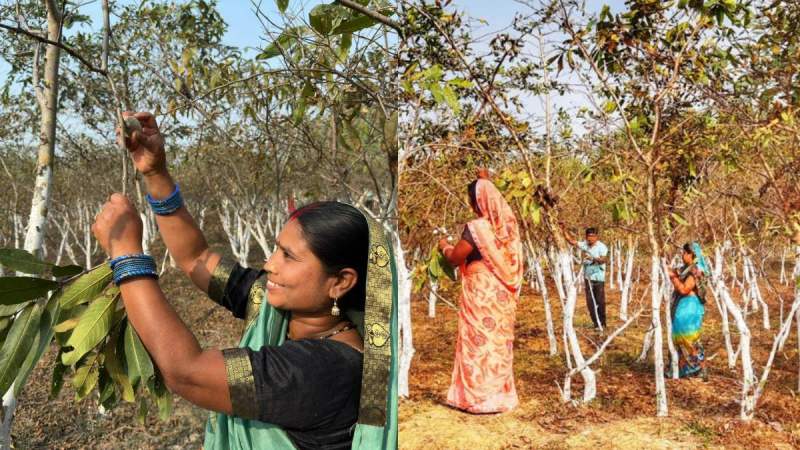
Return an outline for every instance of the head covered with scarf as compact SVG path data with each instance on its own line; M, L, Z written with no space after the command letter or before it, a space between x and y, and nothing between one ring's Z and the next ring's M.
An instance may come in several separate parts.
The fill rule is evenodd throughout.
M522 249L519 231L518 223L513 211L500 192L490 180L481 178L474 183L474 200L471 193L471 200L480 218L470 221L467 225L475 243L482 256L484 262L496 277L510 290L516 291L521 283L523 272Z
M700 245L697 241L693 241L684 245L683 250L694 255L694 266L699 270L706 276L710 275L710 268L704 255L702 249Z

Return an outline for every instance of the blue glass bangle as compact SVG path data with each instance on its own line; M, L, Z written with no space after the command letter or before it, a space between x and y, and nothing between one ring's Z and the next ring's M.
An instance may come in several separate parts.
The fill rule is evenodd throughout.
M145 196L154 214L159 215L168 215L173 213L183 206L183 201L178 184L176 182L174 191L166 198L162 200L155 200L149 193Z
M152 277L157 279L158 275L154 259L151 256L143 254L131 254L120 256L109 261L109 265L112 269L113 273L113 280L116 285L130 278L142 276Z

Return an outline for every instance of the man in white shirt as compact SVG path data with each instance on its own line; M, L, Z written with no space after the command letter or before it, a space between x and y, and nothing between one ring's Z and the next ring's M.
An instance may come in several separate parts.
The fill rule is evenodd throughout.
M578 241L562 226L565 238L571 245L576 246L582 251L584 258L582 259L587 309L595 326L601 330L606 329L605 296L605 265L607 261L608 249L604 243L600 241L596 228L592 227L587 228L585 234L585 240Z

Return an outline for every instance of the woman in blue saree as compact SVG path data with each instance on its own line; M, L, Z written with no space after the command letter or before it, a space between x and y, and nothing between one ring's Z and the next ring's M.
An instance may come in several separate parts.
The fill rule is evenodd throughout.
M709 269L701 248L697 242L684 244L682 255L683 265L679 271L671 270L669 276L674 287L672 309L672 338L678 354L679 378L698 376L707 379L704 351L700 338L704 315L705 293L705 278L709 273Z
M244 333L236 349L203 349L166 300L158 284L153 260L141 250L142 224L134 207L124 195L113 194L97 217L92 231L106 251L128 315L129 325L133 326L162 374L169 390L212 413L206 428L205 449L390 449L397 449L397 351L396 280L391 249L380 225L352 206L337 202L317 202L294 211L278 236L276 250L260 269L245 268L213 252L182 201L179 189L167 171L163 139L151 113L135 113L143 128L125 140L137 169L143 174L148 192L148 201L155 214L162 238L182 271L209 297L245 321Z

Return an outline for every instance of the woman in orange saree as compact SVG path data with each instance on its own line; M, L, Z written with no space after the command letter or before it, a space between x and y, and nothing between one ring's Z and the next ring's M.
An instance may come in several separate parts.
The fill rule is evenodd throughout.
M513 373L513 350L515 313L523 272L520 236L517 221L511 208L491 181L484 175L469 185L471 206L479 217L467 223L460 241L452 246L445 239L439 242L440 249L451 264L459 266L462 277L462 289L454 367L451 384L447 396L447 404L470 413L495 413L509 411L518 405Z

